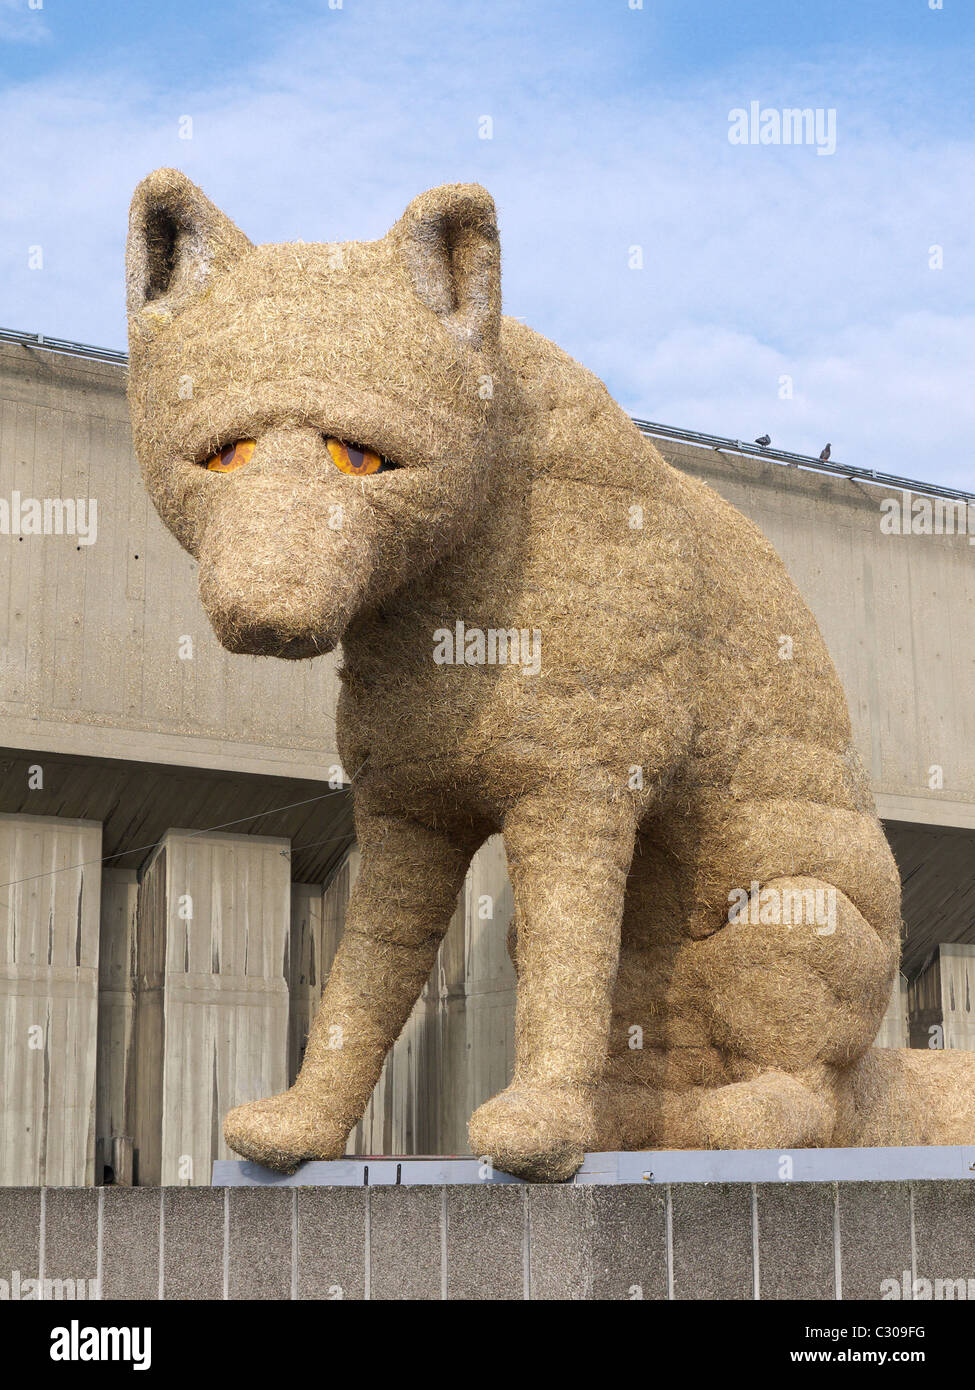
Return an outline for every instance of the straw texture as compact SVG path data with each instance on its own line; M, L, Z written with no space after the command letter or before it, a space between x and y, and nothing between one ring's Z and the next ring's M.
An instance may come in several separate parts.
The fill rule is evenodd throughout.
M431 967L472 854L491 832L504 833L517 907L512 947L519 975L516 1067L510 1087L471 1117L471 1147L511 1172L547 1182L569 1178L587 1148L897 1143L906 1135L975 1134L969 1069L956 1059L871 1054L899 958L899 880L854 749L844 694L816 625L772 547L752 524L705 486L671 469L592 375L535 332L501 316L498 234L491 197L479 186L453 185L422 194L378 242L255 247L179 172L158 170L133 196L128 256L131 416L145 482L163 520L200 563L200 598L220 639L231 651L300 659L343 646L338 742L353 785L362 863L345 930L296 1085L285 1095L237 1107L226 1119L227 1140L238 1153L281 1169L341 1153ZM349 476L334 465L328 439L395 463L369 476ZM201 465L238 441L255 441L245 466L219 473Z

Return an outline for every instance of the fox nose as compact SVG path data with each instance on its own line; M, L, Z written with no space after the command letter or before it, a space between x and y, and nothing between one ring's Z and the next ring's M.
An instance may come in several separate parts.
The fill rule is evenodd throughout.
M277 615L271 612L248 613L235 603L224 607L216 607L209 611L210 620L222 645L233 654L265 656L296 660L305 659L327 654L333 650L335 643L321 634L305 628L289 631L285 615Z
M335 642L323 626L314 594L307 591L296 576L263 571L247 562L246 557L237 557L237 563L227 560L200 573L200 597L218 639L226 649L236 654L271 656L298 659L325 654L334 649ZM282 576L293 581L282 585Z
M315 431L279 429L258 440L252 461L232 476L237 480L231 488L217 488L198 547L200 598L221 643L234 653L299 658L328 652L336 645L326 620L329 606L324 595L329 582L328 490L307 486L298 466L316 467Z

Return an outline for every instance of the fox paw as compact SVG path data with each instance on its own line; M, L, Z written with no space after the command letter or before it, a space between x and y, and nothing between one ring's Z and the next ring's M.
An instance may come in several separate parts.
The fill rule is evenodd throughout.
M347 1134L326 1112L292 1090L269 1098L243 1104L231 1110L224 1120L224 1136L229 1147L246 1159L285 1173L293 1173L304 1160L337 1159L345 1154Z
M511 1086L478 1108L469 1121L469 1141L473 1153L489 1159L496 1168L531 1181L558 1182L568 1180L582 1164L586 1143L592 1127L591 1102L586 1094L570 1088L535 1088Z

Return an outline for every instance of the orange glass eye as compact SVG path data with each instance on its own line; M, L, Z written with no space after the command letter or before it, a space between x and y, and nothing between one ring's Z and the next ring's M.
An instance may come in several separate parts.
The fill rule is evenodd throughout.
M251 460L256 446L256 440L241 440L226 447L217 454L208 459L204 465L208 471L214 471L224 473L233 471L243 466Z
M326 440L326 446L333 461L342 472L355 476L362 476L382 472L391 465L379 455L369 450L362 450L329 436Z

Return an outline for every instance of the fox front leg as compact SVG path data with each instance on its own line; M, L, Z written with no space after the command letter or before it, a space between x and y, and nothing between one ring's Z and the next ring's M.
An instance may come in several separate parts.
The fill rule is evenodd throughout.
M345 928L309 1038L299 1076L289 1092L236 1107L225 1119L227 1145L244 1157L284 1172L294 1171L303 1160L338 1158L345 1152L348 1134L363 1114L389 1050L402 1029L432 969L439 946L453 914L473 848L418 822L376 814L357 814L357 832L362 855L359 875L351 893Z
M596 1102L606 1060L613 988L617 972L625 885L634 849L635 817L632 804L624 800L601 803L552 795L523 798L505 817L503 829L518 922L516 964L518 975L515 1070L511 1086L475 1111L468 1130L472 1150L502 1170L533 1180L562 1182L576 1171L594 1137Z

